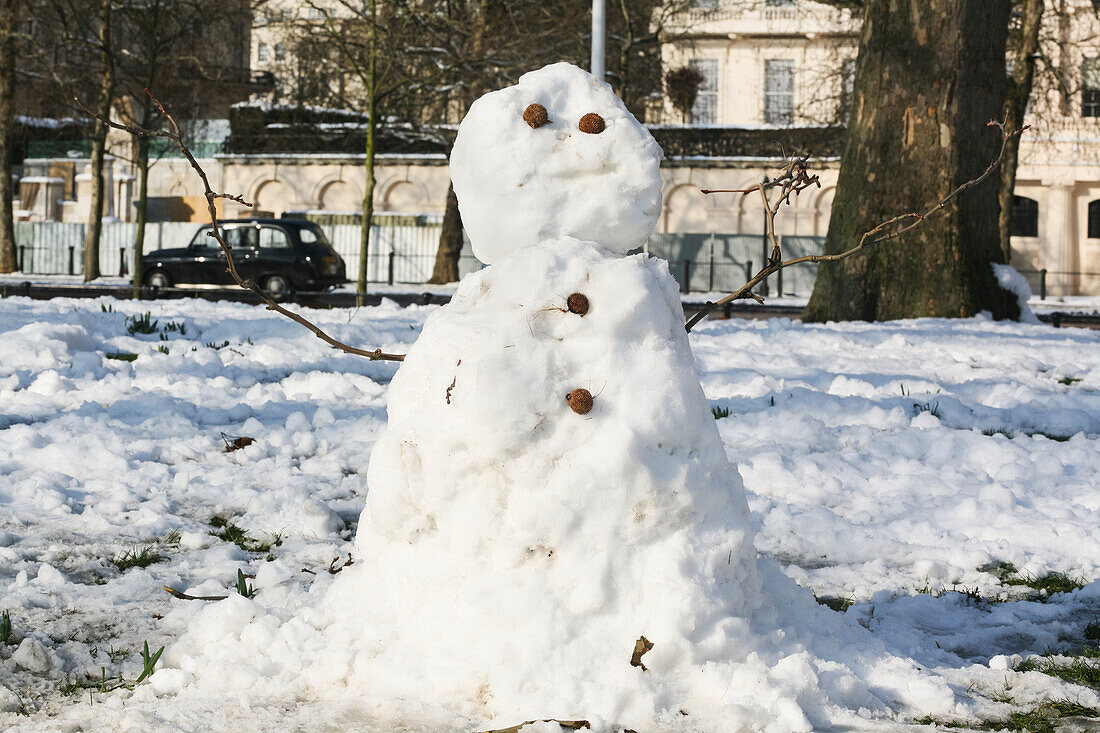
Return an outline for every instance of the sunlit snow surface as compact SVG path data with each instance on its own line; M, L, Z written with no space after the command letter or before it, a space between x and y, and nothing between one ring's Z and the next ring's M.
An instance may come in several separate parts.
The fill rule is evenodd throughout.
M371 730L372 704L177 696L170 669L130 693L60 695L56 684L67 675L140 673L140 644L169 645L203 602L174 600L161 589L165 584L199 596L226 593L240 568L256 572L258 589L290 577L288 593L317 594L330 583L329 562L346 555L362 503L369 450L385 422L384 394L396 366L337 353L291 322L257 307L189 301L142 303L78 300L43 302L14 298L0 301L0 609L10 610L22 650L0 645L0 729L41 730L82 725L90 729L234 729ZM1022 601L975 607L958 594L917 595L916 588L977 587L987 596L1023 594L976 569L992 561L1007 561L1036 577L1055 570L1094 581L1100 573L1100 333L974 320L814 326L775 320L710 322L697 327L691 339L710 404L731 410L718 424L730 458L744 476L760 551L777 559L789 575L821 596L853 597L859 602L845 615L869 627L890 649L944 675L961 692L973 683L971 714L1003 716L1010 708L990 699L1009 685L1018 704L1060 696L1099 706L1097 694L1036 673L1016 674L990 658L1080 644L1084 625L1100 617L1100 583L1044 604ZM414 340L429 309L313 310L310 315L346 342L400 352ZM209 518L226 515L258 538L282 537L271 562L210 536ZM167 561L119 573L110 558L178 531L180 543L162 548ZM187 335L127 335L125 317L148 310L161 326L182 321ZM249 448L226 455L220 432L257 439ZM104 358L112 352L136 353L134 362ZM409 730L434 728L410 718Z

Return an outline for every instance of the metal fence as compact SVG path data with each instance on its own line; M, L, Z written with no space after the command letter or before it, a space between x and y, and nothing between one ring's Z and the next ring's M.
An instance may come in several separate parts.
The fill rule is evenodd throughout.
M1066 293L1091 294L1100 293L1100 272L1066 271L1061 271L1042 269L1019 269L1018 272L1023 275L1028 282L1033 294L1038 295L1041 300L1045 300L1052 291L1059 293Z
M759 270L770 254L771 246L762 235L674 233L651 235L648 247L650 254L666 259L683 292L731 292L740 288ZM777 272L759 285L756 291L765 296L806 296L812 291L817 269L816 263L803 263ZM785 259L821 253L825 237L784 235L780 238Z
M770 252L760 235L678 234L654 234L649 241L649 254L669 260L670 270L684 292L730 292L742 286L762 264ZM367 272L369 283L412 284L427 283L434 266L441 225L438 217L404 217L387 220L384 216L380 225L373 226ZM29 274L83 275L84 223L20 223L15 224L19 271ZM128 276L130 272L136 225L131 223L105 223L103 229L100 252L100 270L106 275ZM775 273L757 289L762 295L808 295L812 289L817 265L806 263ZM202 224L173 222L146 224L144 251L186 246ZM360 226L353 224L321 224L331 243L346 263L348 278L355 279L359 266ZM821 252L823 237L782 236L785 258ZM467 241L460 258L461 276L484 266L472 254Z

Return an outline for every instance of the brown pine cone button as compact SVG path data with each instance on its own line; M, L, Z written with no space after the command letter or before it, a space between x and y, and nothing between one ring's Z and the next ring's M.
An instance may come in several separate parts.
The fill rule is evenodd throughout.
M589 311L589 300L583 293L571 293L567 299L567 308L569 312L583 317Z
M593 406L593 402L594 398L588 390L582 388L578 388L569 393L566 398L571 409L577 414L584 415L590 412Z
M587 113L580 119L578 127L583 132L589 134L598 134L604 131L605 127L605 121L601 116L595 113Z
M523 118L531 128L537 128L548 123L548 114L546 109L543 105L536 103L532 103L526 107L523 113Z

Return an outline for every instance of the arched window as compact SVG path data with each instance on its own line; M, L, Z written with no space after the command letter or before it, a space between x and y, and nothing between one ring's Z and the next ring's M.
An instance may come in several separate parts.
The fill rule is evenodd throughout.
M1088 219L1087 226L1088 238L1093 239L1100 239L1100 199L1089 201L1088 210Z
M1038 230L1039 207L1037 201L1026 197L1013 196L1012 223L1012 236L1029 237L1038 237Z

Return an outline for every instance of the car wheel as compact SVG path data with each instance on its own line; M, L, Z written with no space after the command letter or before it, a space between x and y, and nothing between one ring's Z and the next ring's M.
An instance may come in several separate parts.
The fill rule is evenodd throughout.
M160 271L153 271L146 276L145 280L145 284L150 287L160 289L171 287L171 281L166 274Z
M284 276L278 275L271 275L264 280L262 287L269 296L276 301L285 299L289 294L291 289L290 284Z

